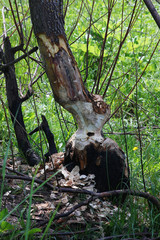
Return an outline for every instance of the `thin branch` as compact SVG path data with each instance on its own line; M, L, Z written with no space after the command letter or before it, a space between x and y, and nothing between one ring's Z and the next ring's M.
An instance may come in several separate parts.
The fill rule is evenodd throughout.
M15 0L16 10L19 24L18 24L20 27L20 39L22 46L24 43L24 39L22 25L20 19L18 8L17 1Z
M13 61L6 64L2 64L0 67L0 70L3 71L8 67L11 66L25 58L29 55L30 55L38 50L38 47L35 47L33 48L29 51L18 58Z
M87 46L86 53L86 74L84 82L85 83L88 77L88 67L89 69L88 65L88 61L89 49L89 43L91 28L92 21L92 17L95 1L96 0L93 0L91 12L89 15L90 15L90 20L88 33L87 38L87 44L86 48Z
M91 197L90 198L77 204L71 208L67 212L59 214L56 214L53 220L54 220L54 221L59 219L62 218L67 217L74 212L75 212L75 210L83 206L85 206L89 204L89 203L95 198ZM39 227L44 225L48 223L49 221L50 220L46 220L41 223L37 225L39 226Z
M65 19L67 12L67 11L69 4L69 0L67 0L66 7L65 5L64 15L63 13L64 19Z
M67 125L67 121L65 120L61 106L59 106L59 110L63 121L65 125L67 132L69 132L69 129Z
M72 235L75 236L77 234L82 234L88 232L94 231L98 231L100 229L97 227L93 227L95 228L84 229L86 230L77 231L73 232L75 231L69 232L55 232L55 231L52 233L46 233L45 237L50 236L64 236L68 235L68 236ZM35 236L41 236L41 233L36 233Z
M18 34L21 40L21 33L18 26L20 25L18 24L17 23L14 12L12 5L11 0L9 0L9 2L11 9L12 14L15 25L16 28L18 32Z
M3 26L3 37L7 37L6 24L4 11L6 8L7 7L3 7L2 10ZM7 8L7 10L8 10L8 9Z
M27 50L28 46L30 42L33 31L33 25L30 31L30 34L27 41L25 50Z
M21 101L22 103L29 99L33 94L33 91L32 86L31 88L29 84L28 87L29 88L25 96L21 97Z
M58 109L58 105L55 100L55 105L56 111L58 118L61 130L65 144L66 144L67 141L66 140L64 132L61 121L60 116Z
M151 120L147 113L151 112L150 111L144 108L141 104L137 104L138 107L145 113L149 120L150 119ZM110 85L110 86L120 93L120 94L124 96L125 97L121 97L124 99L127 98L127 97L124 93L119 90L121 86L124 86L122 85L117 88L111 84ZM137 103L135 101L129 98L128 98L129 102L135 105ZM160 117L152 113L152 115L153 115L157 118L158 118Z
M97 22L105 16L108 14L106 13L104 14L94 21L91 25L91 26L87 27L82 34L80 34L71 44L70 42L70 46L80 39L88 30L89 28Z
M29 84L29 86L33 86L39 79L40 78L45 74L45 71L41 72L37 78L33 81L32 80Z
M108 2L108 16L106 29L105 34L103 41L102 47L101 48L100 57L98 69L97 78L95 82L95 85L94 86L96 86L96 93L97 95L100 80L102 67L103 65L103 61L104 53L106 42L108 36L108 32L111 16L113 6L110 7L109 0ZM93 86L92 92L93 92L94 88Z
M130 237L134 236L132 237L136 236L143 237L143 239L147 239L149 240L148 236L152 236L152 234L153 233L145 232L141 232L139 233L128 234L126 233L127 234L122 234L118 235L110 236L98 239L99 240L112 240L116 238L116 239L120 238L118 239L123 239L121 238L128 240L126 239L131 239L129 238L127 237L131 236ZM159 234L158 233L154 233L153 235L155 236ZM134 239L132 238L134 240L136 239L134 237ZM125 236L126 238L124 238ZM151 239L153 240L153 238Z
M119 106L111 115L108 120L109 121L121 107L126 101L134 90L138 83L141 79L149 64L158 46L160 42L160 39L159 39L150 57L144 69L139 78L134 85L129 93L124 100Z
M73 33L79 21L81 15L83 3L83 0L82 0L80 8L77 19L69 35L68 40L69 41L71 37L71 36Z
M129 166L129 163L128 150L127 137L126 136L127 134L126 133L124 119L123 109L121 107L121 117L123 129L125 143L126 153L126 158L128 166Z
M133 26L134 16L137 5L137 0L135 2L135 3L131 17L127 30L123 39L120 43L118 51L116 56L113 62L114 63L113 65L109 79L103 94L103 98L104 98L109 86L112 79L112 76L116 66L121 50L123 45L125 41Z
M9 120L7 114L7 113L4 102L1 96L0 95L0 100L2 104L2 107L4 111L5 119L6 122L9 135L9 138L12 139L12 137L9 124ZM12 158L13 164L13 170L15 166L14 156L13 149L13 143L11 139L11 141L10 146Z
M146 191L146 185L144 173L144 170L143 157L142 144L141 133L139 120L138 109L138 87L136 84L136 117L137 123L138 137L140 148L140 156L141 168L143 183L145 193ZM136 82L138 78L138 69L137 71L138 66L136 64L136 60L135 62L136 74L135 78L136 76ZM135 59L135 54L134 57Z

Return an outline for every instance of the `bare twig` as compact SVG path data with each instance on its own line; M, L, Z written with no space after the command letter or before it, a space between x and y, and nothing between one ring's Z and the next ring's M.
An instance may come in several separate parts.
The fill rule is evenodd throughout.
M87 38L87 44L86 48L87 46L86 55L86 74L84 82L86 82L86 81L88 77L88 67L89 69L88 65L88 61L89 47L90 32L91 31L92 17L93 12L95 1L96 0L93 0L92 7L90 15L90 20L88 33Z
M79 21L82 11L83 4L83 0L82 0L80 8L77 19L69 35L68 40L69 42L69 40L71 37L71 36L73 33Z
M149 64L158 46L160 42L160 39L159 39L150 57L144 69L139 78L138 78L136 82L129 93L124 100L119 106L111 115L108 120L109 121L121 107L126 101L129 97L136 87L138 83L141 79Z
M97 78L95 82L95 85L94 86L96 86L96 92L97 94L98 90L100 80L102 67L103 63L103 59L104 53L106 42L108 35L109 24L110 22L112 10L113 6L111 4L111 7L108 0L108 16L106 29L105 34L103 41L102 47L101 48L100 57L98 69ZM93 92L94 88L93 86L92 92Z
M64 132L60 118L60 115L58 109L58 104L56 102L55 100L55 105L56 111L60 125L60 126L62 133L65 144L67 142L65 136Z
M11 9L12 14L15 25L17 31L20 38L21 40L21 33L19 29L19 24L17 24L17 23L14 12L12 5L11 0L9 0L9 2Z
M7 7L3 7L2 10L3 26L3 37L7 37L6 24L5 18L4 11L6 8ZM7 8L7 10L8 10L8 9Z
M91 197L90 198L77 204L71 208L70 207L69 211L59 214L56 214L54 218L54 221L59 219L61 218L68 217L71 213L75 212L75 210L83 206L85 206L89 204L89 203L95 198ZM39 227L44 225L48 223L49 221L50 220L46 220L41 223L37 225L39 226Z
M67 0L66 7L65 5L64 15L63 13L64 19L65 19L67 11L69 4L69 0Z
M138 108L138 93L137 84L136 87L136 118L137 122L138 138L140 146L140 157L141 167L142 175L144 190L146 193L146 186L144 174L144 170L143 157L142 144L141 133L139 121ZM138 78L137 66L136 64L136 74L135 78L136 76L136 82Z
M0 100L2 104L2 107L4 111L5 119L6 122L9 135L9 138L12 139L10 128L9 123L9 122L6 110L4 102L1 96L0 95ZM13 145L12 140L11 141L10 147L11 151L13 164L13 170L15 166L14 158L13 147Z
M24 39L22 25L20 19L18 8L17 1L15 0L16 11L17 13L18 21L19 23L18 24L20 27L20 39L22 46L24 43Z
M98 239L99 240L112 240L116 238L117 239L122 239L122 238L127 240L132 238L128 238L129 236L132 237L136 236L143 237L143 239L147 239L149 240L148 236L152 236L152 233L146 232L139 232L141 233L127 234L123 234L111 236L106 237ZM154 233L154 236L157 236L158 234L159 233ZM152 240L154 239L156 238L152 238ZM127 236L126 237L126 238L123 237ZM147 236L147 238L144 237ZM136 240L135 237L134 240Z
M94 231L98 231L100 229L97 227L93 227L95 228L84 229L86 230L77 231L73 232L75 231L67 232L55 232L55 231L52 233L46 233L45 237L50 236L67 236L65 235L71 236L69 235L73 236L71 235L75 236L77 234L82 234L88 232ZM37 233L37 234L34 235L36 236L41 236L41 233Z
M135 3L132 14L130 20L127 30L123 39L121 40L117 54L113 62L113 65L109 79L103 94L103 96L104 98L109 86L112 79L112 76L116 66L121 50L123 45L125 41L133 26L135 18L136 13L135 9L136 11L137 4L137 0L135 2Z

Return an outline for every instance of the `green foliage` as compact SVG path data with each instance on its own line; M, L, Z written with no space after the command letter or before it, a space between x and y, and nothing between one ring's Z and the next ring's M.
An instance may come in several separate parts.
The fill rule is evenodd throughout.
M6 221L2 221L0 224L0 234L7 231L12 230L14 228L11 224ZM7 209L3 209L0 213L0 221L4 219L3 218L7 215L8 215L8 210Z

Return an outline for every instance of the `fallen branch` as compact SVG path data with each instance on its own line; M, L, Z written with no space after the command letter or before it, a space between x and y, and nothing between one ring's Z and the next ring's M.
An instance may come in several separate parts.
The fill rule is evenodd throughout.
M123 237L123 240L126 235L126 239L125 237L126 240L128 239L128 237L132 237L136 236L139 237L143 237L143 239L147 239L149 240L148 236L149 237L153 237L152 236L152 233L144 232L140 232L142 233L127 234L123 234L112 236L110 236L98 239L99 240L111 240L116 238L116 239L120 238L121 240ZM158 233L154 233L153 235L156 236L158 236ZM158 240L160 238L151 238L153 239L151 240L156 239ZM129 238L131 240L131 239L136 240L135 238ZM146 237L148 238L145 238Z
M144 192L133 190L116 190L104 192L98 193L90 191L83 189L64 188L60 187L55 187L51 184L47 182L45 185L47 187L51 190L55 190L60 192L63 193L72 193L76 194L80 193L83 194L87 194L91 196L91 197L98 198L111 197L127 195L135 196L144 198L151 202L159 211L160 209L160 202L157 198L150 194L146 192ZM10 179L19 179L32 182L31 181L34 179L32 177L24 176L9 175L5 175L5 178ZM42 184L43 182L42 180L35 178L34 181L35 182L39 184ZM0 177L1 179L1 175Z
M98 227L94 227L92 228L79 231L75 231L74 233L74 231L70 232L58 232L54 233L56 232L50 233L46 233L45 237L46 235L46 237L49 236L63 236L70 235L68 236L72 235L75 236L77 234L82 234L88 232L94 231L94 232L99 230L99 228ZM42 236L38 233L36 234L34 235L36 236L40 236L38 235Z
M77 204L71 208L70 209L70 210L64 213L58 214L56 214L53 220L54 220L54 221L59 219L62 218L67 217L71 214L76 210L81 207L84 206L88 205L91 201L95 199L94 197L90 197L90 198ZM40 227L48 223L49 222L48 218L47 220L45 220L41 223L34 227Z
M51 236L75 236L77 234L83 234L87 232L94 232L99 230L99 228L97 227L93 227L89 229L86 229L86 226L85 229L80 231L62 232L56 232L54 231L50 233L51 232L49 232L45 234L45 238L50 237L51 239ZM0 235L0 236L5 237L12 235L12 231L10 231L6 233L3 233L3 235ZM38 237L42 237L41 236L42 233L35 233L34 236ZM17 235L17 240L19 236L19 239L22 235L21 233ZM21 228L17 230L19 231L19 232L24 230ZM38 218L37 221L39 221Z

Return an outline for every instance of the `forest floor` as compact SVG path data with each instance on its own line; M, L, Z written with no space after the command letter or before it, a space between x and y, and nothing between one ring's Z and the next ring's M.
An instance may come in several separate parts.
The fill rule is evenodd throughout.
M54 154L52 160L45 164L45 168L41 165L37 168L28 166L22 158L15 159L14 168L11 159L8 159L6 165L4 185L4 193L2 199L2 209L6 208L10 214L7 219L8 222L21 229L26 223L29 215L31 223L31 228L40 228L44 229L52 217L52 221L49 233L55 232L55 225L57 234L65 235L69 234L73 235L74 231L81 233L88 231L101 231L102 223L107 225L111 216L114 212L118 211L118 207L112 204L105 199L94 198L83 193L83 191L92 191L96 192L94 175L79 175L79 167L77 166L69 173L65 167L62 164L64 157L63 153L57 153L59 154ZM72 187L73 191L71 194L67 189ZM75 192L78 189L82 189L82 193ZM44 185L45 179L51 179ZM67 192L62 192L65 188ZM2 167L2 161L1 159L0 164ZM69 229L70 233L65 229Z
M29 167L23 159L21 158L14 159L14 167L12 159L7 159L5 170L5 178L1 185L1 194L3 188L3 193L1 205L1 209L7 209L7 216L6 221L16 228L21 231L26 229L28 222L30 222L30 229L39 229L49 236L54 236L54 239L70 239L74 236L72 239L90 239L91 235L93 239L105 239L107 233L107 239L123 239L122 236L129 234L127 224L124 223L122 235L116 238L109 233L112 228L113 221L110 220L115 217L117 222L121 220L114 216L120 216L120 215L124 209L122 210L121 206L117 206L112 203L106 198L98 198L86 192L97 192L95 185L95 176L91 174L87 176L79 174L79 168L77 165L70 173L63 165L64 155L63 153L53 154L51 161L45 164L45 170L43 165L39 165L38 167ZM150 236L148 231L147 224L142 223L144 226L143 231L139 232L140 238L137 239L153 239L145 236ZM125 223L131 217L130 210L130 202L126 200L125 215ZM36 232L33 239L43 239L41 237L42 233ZM2 160L0 160L0 166L2 170ZM141 207L139 204L139 210ZM49 237L44 239L50 239Z

